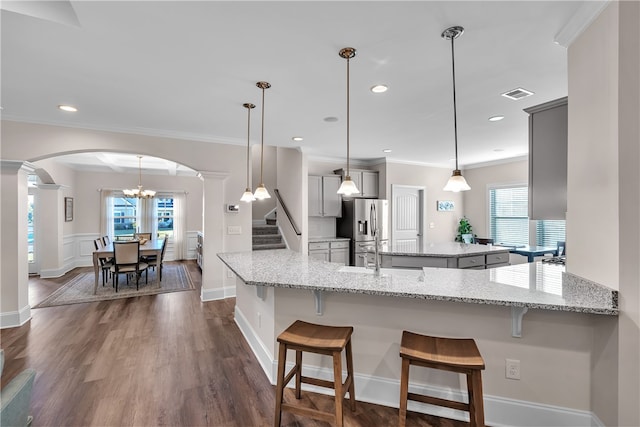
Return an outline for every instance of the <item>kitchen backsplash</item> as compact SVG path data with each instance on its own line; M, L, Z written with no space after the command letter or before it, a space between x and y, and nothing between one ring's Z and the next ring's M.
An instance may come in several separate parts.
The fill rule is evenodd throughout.
M309 217L308 222L309 238L320 237L336 237L336 218L313 217Z

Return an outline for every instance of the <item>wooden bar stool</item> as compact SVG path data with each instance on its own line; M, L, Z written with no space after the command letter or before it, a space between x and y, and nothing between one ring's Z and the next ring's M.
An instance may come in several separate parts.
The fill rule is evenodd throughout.
M481 372L485 367L484 362L473 339L464 339L433 337L403 331L400 352L402 363L399 422L399 426L404 427L406 422L407 404L409 400L466 411L470 412L470 425L474 427L484 427L484 415ZM465 374L467 378L467 384L469 403L455 401L408 392L409 374L410 365L414 365Z
M355 402L354 381L351 339L353 327L336 327L313 324L297 320L278 336L279 347L275 418L274 426L280 427L282 411L287 411L312 418L334 423L338 426L343 426L343 400L347 391L349 392L349 399L351 403L351 410L355 412ZM287 403L283 403L283 391L294 375L296 376L295 397L300 400L301 394L300 383L306 383L334 389L335 393L335 414L324 412ZM334 381L329 381L302 376L302 352L333 356ZM296 363L292 370L285 376L286 356L289 349L296 351ZM347 379L342 384L342 352L346 348Z

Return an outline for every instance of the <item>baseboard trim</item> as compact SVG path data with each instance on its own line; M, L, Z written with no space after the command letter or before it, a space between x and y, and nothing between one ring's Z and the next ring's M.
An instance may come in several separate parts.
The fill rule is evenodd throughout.
M242 334L252 350L269 381L273 384L276 377L276 371L273 370L274 364L274 360L273 356L258 337L254 330L249 323L246 318L237 305L236 304L234 314L234 319Z
M584 411L484 394L486 424L496 427L563 427L576 426L605 427L595 414L589 411ZM354 377L357 400L365 402L398 408L400 384L399 379L391 379L380 377L363 375L355 373ZM235 319L238 326L272 385L276 385L277 363L236 305ZM468 421L469 417L466 412L409 401L408 410L422 413L464 421ZM423 384L410 384L409 391L414 393L427 394L446 399L467 400L466 392ZM307 365L303 365L303 375L333 381L333 369ZM331 395L333 391L320 387L302 384L304 390ZM287 372L293 367L293 363L287 362Z
M235 286L225 287L211 289L201 289L201 301L205 302L206 301L211 301L220 300L228 298L234 297L236 292Z
M17 311L13 311L4 313L0 313L0 329L12 328L22 326L31 319L30 311L31 307L28 305Z

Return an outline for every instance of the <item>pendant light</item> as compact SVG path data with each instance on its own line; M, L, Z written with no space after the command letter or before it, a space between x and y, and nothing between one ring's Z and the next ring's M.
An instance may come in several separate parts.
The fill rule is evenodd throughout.
M263 172L264 150L264 108L265 90L271 87L270 83L262 81L256 82L256 86L262 89L262 119L261 142L261 153L260 176L260 183L256 189L254 195L255 199L261 200L271 198L271 197L264 185L263 180Z
M123 192L126 197L135 197L141 199L147 199L152 198L156 195L156 191L143 189L141 182L141 162L142 156L138 155L139 165L139 181L137 189L124 189Z
M464 28L460 26L456 26L445 29L441 35L445 39L451 41L452 66L453 84L453 95L454 117L454 132L455 154L455 168L452 174L442 191L448 191L457 192L470 190L470 187L462 175L458 165L457 125L456 102L455 75L454 40L464 32Z
M349 139L350 129L350 99L349 95L350 91L349 83L350 79L349 72L350 59L356 56L356 49L351 47L345 47L339 51L339 55L347 60L347 84L346 88L347 98L347 111L346 115L347 129L347 166L346 175L339 188L337 193L345 196L349 196L360 192L350 177L349 161L350 153L350 143Z
M253 194L251 190L250 181L249 183L250 157L250 115L251 109L255 108L255 105L251 103L244 103L243 105L247 110L248 114L247 135L247 155L246 153L247 161L247 178L246 176L247 187L240 200L247 203L250 203L256 199Z

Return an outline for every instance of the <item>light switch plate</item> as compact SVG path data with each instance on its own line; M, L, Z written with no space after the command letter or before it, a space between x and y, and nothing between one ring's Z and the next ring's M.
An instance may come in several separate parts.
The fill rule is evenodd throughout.
M242 229L241 226L228 226L227 229L227 234L230 235L238 235L242 233Z

